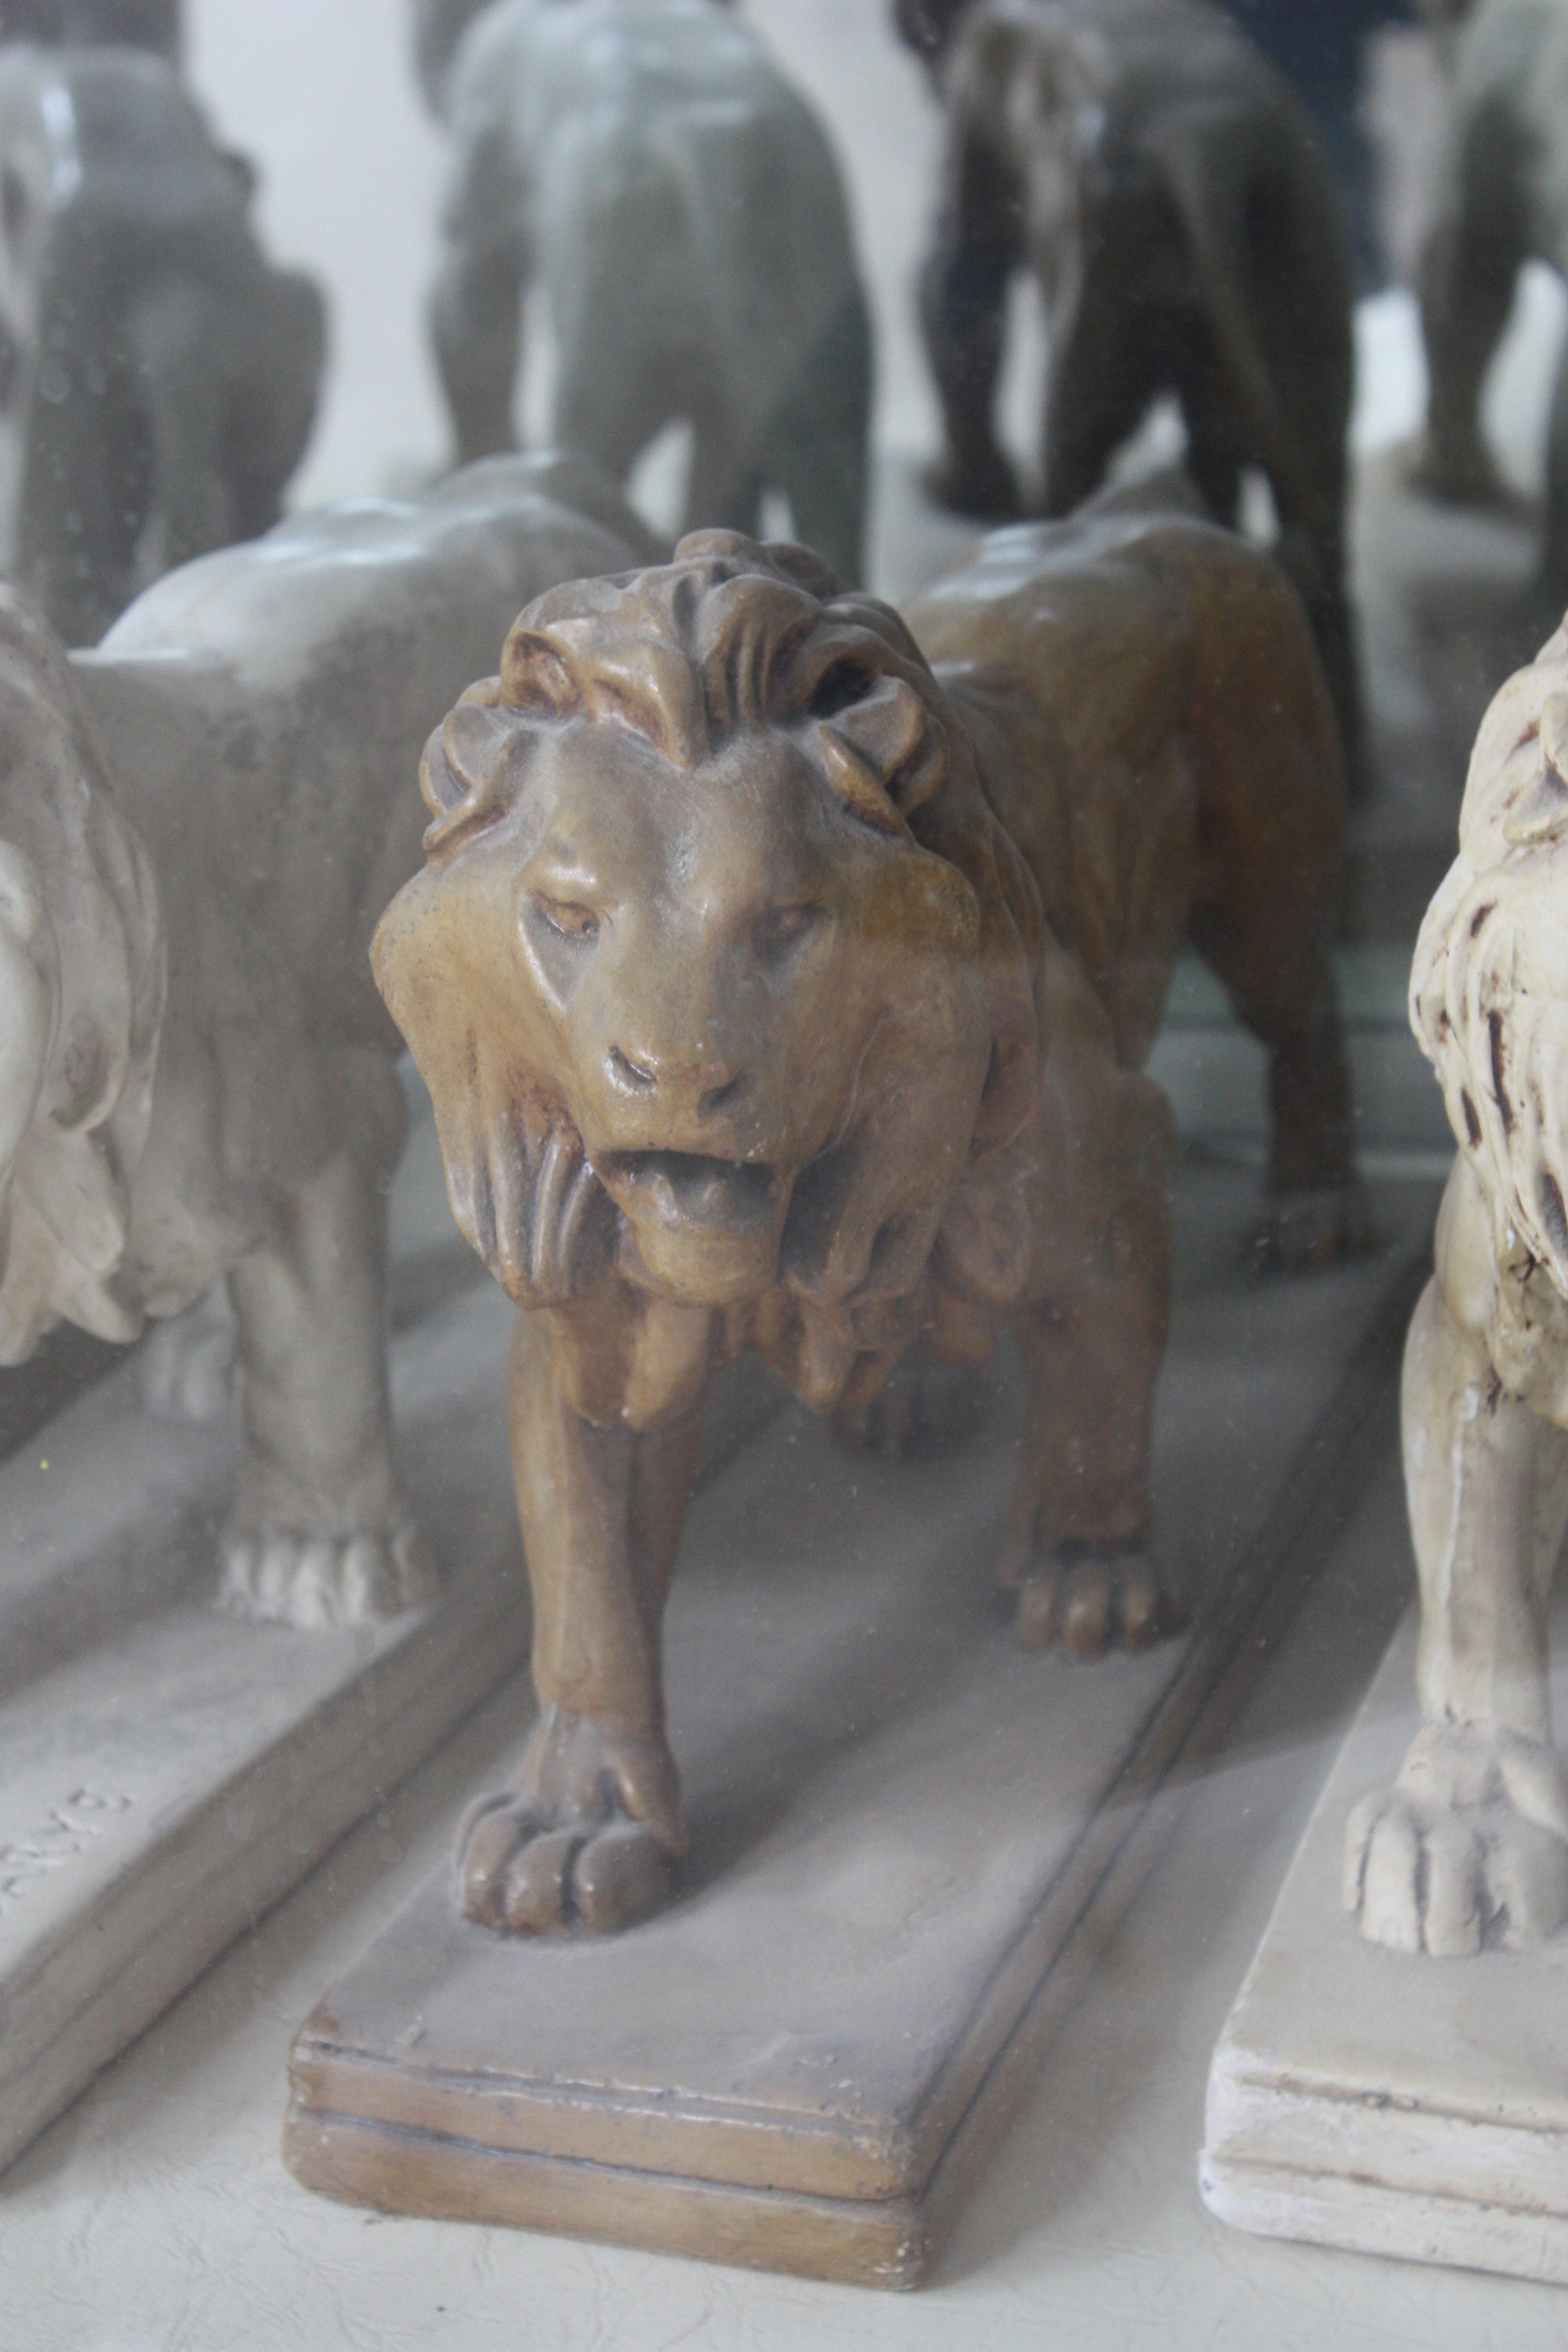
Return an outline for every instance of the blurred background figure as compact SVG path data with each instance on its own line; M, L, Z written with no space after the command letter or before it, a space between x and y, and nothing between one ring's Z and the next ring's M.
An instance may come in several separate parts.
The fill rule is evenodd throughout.
M178 562L268 529L310 435L325 351L324 304L310 278L269 266L252 229L250 168L214 144L202 114L161 58L123 47L45 49L29 44L0 47L0 534L7 574L31 592L69 645L90 645L148 582Z
M1046 515L1063 516L1092 493L1162 395L1180 404L1187 472L1217 521L1237 525L1248 475L1267 483L1277 527L1275 549L1309 609L1354 772L1363 729L1344 573L1347 438L1353 386L1352 278L1338 193L1310 119L1286 82L1217 9L1192 0L973 0L939 53L948 130L935 246L921 278L925 333L943 412L947 447L931 478L937 495L962 513L994 519L1019 509L1019 491L995 428L1010 279L1027 269L1044 294L1048 352L1039 502Z
M431 309L436 352L459 462L513 447L525 292L539 286L554 349L553 441L595 457L619 481L667 427L688 425L692 444L683 527L762 528L767 493L788 499L789 529L847 580L862 574L872 366L870 329L838 166L819 122L755 37L719 0L577 0L571 5L500 0L470 23L441 79L433 45L421 52L452 136L452 173L442 220L446 248Z

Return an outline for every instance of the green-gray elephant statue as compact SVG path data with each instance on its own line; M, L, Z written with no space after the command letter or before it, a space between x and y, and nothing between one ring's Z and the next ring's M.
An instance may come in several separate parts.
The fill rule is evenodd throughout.
M788 498L793 530L846 579L861 576L871 372L870 330L838 167L821 126L751 30L720 0L498 0L468 27L438 89L455 154L443 222L446 252L432 306L435 345L461 461L512 447L524 289L537 282L546 299L555 353L552 439L595 459L620 481L668 424L689 424L693 451L684 526L757 530L766 492Z

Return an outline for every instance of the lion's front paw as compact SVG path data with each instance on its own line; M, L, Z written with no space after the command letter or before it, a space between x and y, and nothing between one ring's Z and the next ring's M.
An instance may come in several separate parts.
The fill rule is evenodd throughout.
M587 1718L550 1708L530 1744L520 1790L481 1798L470 1808L458 1831L455 1852L464 1916L494 1931L535 1935L563 1933L578 1927L600 1934L629 1927L662 1907L673 1888L676 1864L683 1846L674 1765L661 1740L622 1734Z
M401 1517L389 1526L342 1533L264 1521L259 1527L231 1523L221 1537L218 1607L232 1614L309 1630L393 1618L434 1598L438 1580L412 1520Z
M1568 1924L1568 1781L1556 1754L1540 1742L1447 1726L1426 1726L1414 1741L1394 1789L1361 1801L1347 1822L1343 1899L1368 1938L1402 1952L1461 1958L1492 1945L1513 1949L1545 1940Z
M1263 1276L1307 1273L1362 1258L1377 1247L1379 1238L1370 1199L1362 1184L1352 1183L1286 1192L1272 1198L1254 1227L1248 1243L1248 1255L1254 1272Z
M1142 1548L1122 1549L1074 1547L1033 1566L1018 1580L1016 1621L1019 1642L1026 1649L1041 1649L1056 1643L1072 1657L1096 1658L1116 1644L1138 1650L1182 1628L1187 1612Z

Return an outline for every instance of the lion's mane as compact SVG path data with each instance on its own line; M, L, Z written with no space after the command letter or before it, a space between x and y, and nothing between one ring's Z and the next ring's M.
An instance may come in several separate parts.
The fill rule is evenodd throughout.
M0 1363L20 1362L62 1318L108 1339L129 1339L141 1328L141 1310L124 1278L131 1215L130 1179L146 1138L166 971L155 889L144 852L117 807L63 651L45 622L14 592L0 589L0 838L29 861L40 896L27 951L53 1007L33 1113L11 1166L0 1169L6 1244L0 1286Z
M1483 721L1473 753L1461 814L1459 854L1428 909L1418 940L1410 987L1411 1025L1441 1079L1449 1120L1491 1213L1499 1265L1525 1278L1538 1266L1568 1301L1568 927L1563 917L1568 895L1568 629L1500 689Z
M507 639L499 676L472 688L427 747L420 781L433 820L426 836L427 867L437 872L510 806L533 742L563 719L610 718L642 733L675 763L702 762L739 730L786 731L829 790L868 827L910 839L953 864L971 886L980 911L982 969L994 1039L990 1069L975 1128L929 1265L939 1284L983 1315L1007 1312L1021 1294L1030 1265L1027 1132L1038 1105L1040 1043L1033 985L1042 919L1033 880L989 808L966 735L901 620L888 605L843 590L807 551L711 530L687 537L668 567L555 587L524 611ZM506 1066L506 1048L458 1004L437 1006L432 980L423 1017L448 1027L439 1063L465 1074L460 1100L437 1101L452 1206L466 1236L519 1304L549 1306L583 1294L604 1266L607 1214L561 1105L540 1100L537 1073ZM861 1348L884 1345L899 1318L882 1316L858 1334ZM832 1315L835 1301L815 1297L810 1311ZM849 1335L827 1351L841 1361Z

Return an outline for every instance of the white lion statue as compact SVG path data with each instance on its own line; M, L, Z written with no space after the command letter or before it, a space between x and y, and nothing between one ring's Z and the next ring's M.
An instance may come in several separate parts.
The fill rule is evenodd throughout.
M1568 1773L1551 1739L1547 1606L1568 1512L1568 625L1499 692L1479 731L1461 814L1459 855L1427 913L1415 954L1409 1004L1417 1038L1439 1074L1459 1151L1438 1218L1435 1276L1417 1306L1406 1344L1403 1400L1404 1456L1422 1609L1418 1679L1423 1722L1393 1790L1358 1805L1349 1825L1345 1896L1370 1937L1402 1950L1451 1955L1537 1941L1568 1923Z

